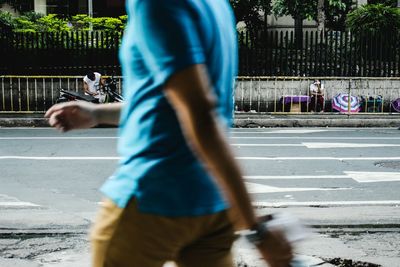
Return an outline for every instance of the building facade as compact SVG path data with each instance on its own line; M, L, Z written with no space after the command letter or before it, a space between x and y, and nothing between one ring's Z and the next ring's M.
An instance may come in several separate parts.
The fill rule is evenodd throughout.
M34 11L45 15L50 14L57 14L65 16L69 16L79 14L88 14L88 5L89 1L92 1L93 7L93 16L96 17L105 17L103 16L116 17L126 14L125 9L125 0L9 0L4 3L1 9L17 14L29 11Z

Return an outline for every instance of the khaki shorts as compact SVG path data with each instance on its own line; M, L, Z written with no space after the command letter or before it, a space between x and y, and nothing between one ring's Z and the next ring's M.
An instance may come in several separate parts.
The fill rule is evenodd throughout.
M104 200L95 223L91 232L91 238L93 261L93 267L162 267L165 262L173 261L180 267L233 267L231 247L235 238L233 226L228 218L227 212L222 212L210 215L193 217L169 217L140 213L137 209L136 201L132 200L125 209L118 208L111 200Z

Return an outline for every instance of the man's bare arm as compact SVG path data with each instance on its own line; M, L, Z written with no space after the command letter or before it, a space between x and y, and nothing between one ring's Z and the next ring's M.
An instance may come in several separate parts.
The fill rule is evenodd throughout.
M89 91L89 89L87 84L84 80L83 85L84 89L84 93L91 95L93 94Z
M93 127L99 124L119 125L119 118L123 103L97 104L81 101L73 101L60 104L57 104L53 106L46 112L45 117L49 118L49 124L54 127L63 132L75 129L84 129Z
M165 92L168 99L176 111L182 128L188 141L194 148L198 155L206 164L217 179L217 181L227 195L228 199L235 210L243 220L244 226L248 228L252 227L257 223L250 199L243 182L241 172L220 129L218 128L215 116L213 112L214 104L210 92L210 86L204 65L195 65L172 76L165 85Z
M251 228L257 224L257 220L254 213L249 196L243 183L241 172L230 150L230 148L217 124L215 116L213 112L213 101L210 91L211 87L206 70L204 65L195 65L173 75L167 82L165 86L165 92L167 97L175 110L188 143L192 146L199 157L208 166L215 177L220 187L226 194L236 214L238 214L244 227ZM287 267L292 257L292 249L281 231L269 231L269 232L257 246L261 254L271 267Z

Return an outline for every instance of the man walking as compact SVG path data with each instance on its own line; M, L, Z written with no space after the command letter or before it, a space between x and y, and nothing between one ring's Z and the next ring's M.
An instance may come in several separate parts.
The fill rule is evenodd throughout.
M127 7L129 19L120 52L124 81L125 104L94 105L84 102L71 102L53 106L46 114L51 125L62 131L92 127L101 123L116 124L120 125L118 149L121 158L118 168L101 189L105 197L91 234L94 267L106 266L117 267L160 267L167 261L175 261L179 267L232 267L231 247L234 240L234 224L253 230L253 237L261 253L271 267L287 267L292 257L291 247L280 232L275 230L268 231L256 219L238 167L226 141L224 135L231 123L233 98L232 90L237 68L237 44L233 14L227 0L127 0Z

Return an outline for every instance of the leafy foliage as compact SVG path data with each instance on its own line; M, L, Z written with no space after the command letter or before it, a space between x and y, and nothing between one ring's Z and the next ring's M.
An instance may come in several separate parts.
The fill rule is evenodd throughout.
M389 33L398 32L400 29L400 10L384 4L369 4L367 5L363 5L357 9L348 14L347 21L346 20L347 25L351 31L357 33L364 32L375 33L382 32Z
M368 3L369 4L382 4L386 6L396 7L397 5L397 0L369 0Z
M8 4L12 7L17 11L19 12L23 12L28 10L32 10L33 8L33 1L19 0L0 0L0 6L1 8L4 4Z
M12 13L6 12L0 12L0 30L4 31L8 31L13 29L15 26L13 18L11 14Z
M271 0L230 0L231 4L234 10L236 21L244 21L247 27L251 29L251 28L255 28L264 24L264 20L261 14L270 14L272 8L271 4Z
M92 20L93 30L113 31L120 31L123 27L123 25L120 19L116 18L108 17L101 17L99 18L93 18Z
M62 18L54 14L50 14L46 16L33 12L29 12L25 13L21 16L14 18L9 12L0 12L0 29L7 30L13 30L19 32L57 32L80 31L86 31L90 30L90 26L92 25L93 30L106 31L110 32L113 31L120 31L124 29L125 24L127 21L127 16L121 16L118 18L106 17L92 18L85 14L80 14L73 16L69 19Z
M317 12L317 7L318 1L312 0L277 0L274 4L272 10L275 15L278 16L290 15L294 18L308 19L310 20L316 18Z
M328 5L325 9L326 21L326 27L332 30L339 31L344 31L346 28L346 22L347 14L352 11L355 4L356 4L355 0L342 0L341 3L332 3ZM339 1L335 1L333 2L337 2Z
M14 23L15 21L15 31L18 32L36 32L36 27L35 23L31 21L27 18L23 16L15 18Z
M63 32L70 31L70 27L68 27L67 22L66 20L60 19L54 14L50 14L48 15L43 17L37 20L37 31L42 32Z
M280 16L289 15L294 18L298 18L312 20L317 20L318 5L318 1L314 0L276 0L272 8L273 15ZM349 6L351 6L352 2L348 0L325 0L325 9L332 12L345 10Z
M70 21L72 25L72 27L76 30L82 30L86 31L90 29L90 25L92 18L85 14L78 14L74 16L73 15Z

